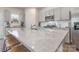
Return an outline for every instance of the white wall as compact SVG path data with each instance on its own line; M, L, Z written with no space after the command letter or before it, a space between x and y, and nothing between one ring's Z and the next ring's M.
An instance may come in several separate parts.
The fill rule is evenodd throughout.
M36 25L37 27L38 19L38 12L37 8L26 8L25 11L25 22L26 28L30 29L32 27L30 26Z

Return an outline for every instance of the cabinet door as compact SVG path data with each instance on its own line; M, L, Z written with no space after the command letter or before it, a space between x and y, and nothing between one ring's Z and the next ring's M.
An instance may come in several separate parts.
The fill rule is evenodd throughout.
M40 20L38 21L45 21L45 12L40 12L39 18Z
M61 20L69 20L69 9L65 7L61 8Z
M61 8L55 8L54 11L54 19L56 20L60 20L61 18Z
M45 11L45 16L51 16L49 14L49 10Z
M50 9L49 11L49 15L55 15L53 13L53 9Z

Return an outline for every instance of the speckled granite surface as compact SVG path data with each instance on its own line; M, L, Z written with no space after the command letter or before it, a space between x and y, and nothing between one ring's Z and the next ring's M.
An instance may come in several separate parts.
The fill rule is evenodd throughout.
M39 52L52 52L56 51L56 50L64 39L66 35L68 32L67 30L63 30L55 29L56 30L47 29L33 30L29 30L25 29L27 30L15 29L11 29L14 30L9 33L11 33L19 39L19 41L20 41L27 47L32 51Z

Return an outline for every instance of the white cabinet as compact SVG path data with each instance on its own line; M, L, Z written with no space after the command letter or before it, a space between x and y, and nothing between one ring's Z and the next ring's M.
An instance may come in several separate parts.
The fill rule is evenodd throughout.
M54 19L56 20L60 20L61 18L61 8L55 8L54 11Z
M61 10L61 20L69 20L69 9L65 7L62 7Z
M60 7L56 8L49 8L46 10L44 9L40 10L39 15L40 13L39 17L39 21L45 21L45 16L53 16L54 14L54 20L69 20L69 16L71 16L69 14L70 8L66 7Z
M53 21L54 20L53 17L53 9L49 9L51 10L47 10L45 13L45 18L46 20L44 21Z
M53 10L54 9L50 9L49 11L49 15L54 15Z
M54 19L57 20L69 20L69 8L63 7L59 7L61 8L55 8L54 11Z
M50 16L49 13L50 15L49 10L48 10L46 11L45 12L45 16Z
M43 12L40 14L41 18L40 16L40 21L45 21L45 12Z
M45 9L39 10L39 21L45 21L45 17L48 16L53 16L54 15L53 10L53 8L49 8Z
M45 11L45 16L49 16L53 15L53 9L52 8Z

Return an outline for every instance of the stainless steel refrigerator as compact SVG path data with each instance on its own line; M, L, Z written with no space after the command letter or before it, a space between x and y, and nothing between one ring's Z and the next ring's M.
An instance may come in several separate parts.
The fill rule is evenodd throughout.
M76 47L76 49L79 49L79 17L78 16L76 17L77 16L71 18L71 36L72 42Z

